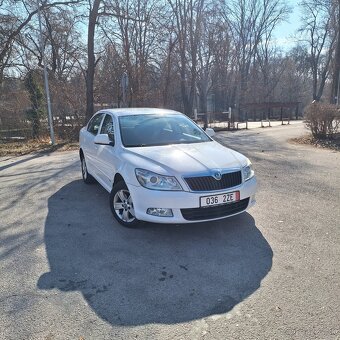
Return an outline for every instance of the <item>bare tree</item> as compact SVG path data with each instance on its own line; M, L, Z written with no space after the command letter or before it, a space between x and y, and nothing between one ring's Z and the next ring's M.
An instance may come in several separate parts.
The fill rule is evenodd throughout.
M111 3L111 6L106 6L106 12L111 14L106 15L106 19L101 27L105 36L109 41L113 48L120 52L123 60L125 71L128 75L129 79L128 98L128 105L145 105L155 95L151 91L152 85L154 81L152 77L155 68L157 67L159 54L158 49L160 37L163 33L160 27L161 21L162 6L155 0L136 0L132 1L128 0L120 1L116 0Z
M168 0L175 17L175 24L174 29L178 43L179 69L181 80L181 93L185 113L191 116L193 108L194 97L196 93L197 65L199 39L202 27L202 19L204 14L205 4L205 0L190 0L186 1L174 0Z
M171 85L173 69L174 50L176 45L177 41L175 37L173 37L172 32L169 32L169 34L166 49L165 47L166 54L162 64L162 60L160 64L164 67L160 67L161 71L161 78L163 79L162 86L162 102L164 107L167 107L169 104L169 98L170 94L169 92Z
M266 38L281 21L285 20L290 8L286 5L284 1L278 0L255 0L251 1L245 0L233 1L225 5L225 19L230 23L230 28L234 43L234 48L237 53L239 79L237 92L238 96L237 104L240 111L240 104L247 102L246 96L249 78L249 74L250 68L255 56L260 43Z
M223 22L219 13L219 9L215 6L210 6L206 8L201 24L201 32L198 47L197 81L197 87L199 94L199 107L202 112L207 112L208 108L208 95L211 93L215 80L213 76L214 66L218 61L219 57L223 56L223 65L225 68L229 56L225 54L226 50L224 48L226 47L225 43L228 42L228 35L226 35L228 27L225 22Z
M329 74L331 62L335 46L336 36L332 31L332 22L334 14L334 3L330 0L304 0L301 5L304 15L302 19L304 24L300 30L302 37L301 43L305 46L308 51L308 61L312 78L312 94L313 100L320 101L324 90L325 84Z
M4 0L0 9L0 21L1 25L0 34L0 83L2 82L5 69L11 65L10 61L16 40L38 12L38 9L35 1L27 1L23 0L19 1L11 0ZM50 2L44 0L40 6L40 10L47 9L58 6L66 6L79 3L83 0L56 1Z
M123 73L128 72L129 80L127 100L129 106L163 106L184 111L191 116L194 108L206 112L211 98L216 111L226 111L229 106L238 108L241 120L245 116L241 106L248 102L279 101L289 100L306 102L307 90L317 99L321 98L324 87L328 88L331 70L333 81L333 100L337 89L339 70L339 0L303 0L305 19L300 42L293 51L286 53L278 50L273 42L273 31L278 24L285 19L290 10L284 0L89 0L40 0L43 19L43 52L37 41L36 0L0 0L0 83L4 78L0 102L7 103L14 90L26 100L19 100L23 113L28 98L21 83L25 73L43 66L42 55L44 51L51 84L52 104L58 117L68 116L70 112L80 120L84 110L88 119L93 114L96 104L117 103L121 101L120 79ZM84 26L87 30L87 40L84 32ZM73 6L80 3L85 6ZM1 119L4 111L0 111Z
M69 78L73 74L78 71L79 61L82 57L81 54L85 52L81 40L80 34L77 27L78 21L75 17L75 11L68 11L67 9L59 10L51 9L47 11L44 11L46 43L49 48L48 58L50 66L50 72L53 76L55 78L59 80L64 80Z
M340 103L340 98L338 98L339 94L340 80L340 0L334 0L334 9L335 9L334 13L336 13L335 17L334 26L334 33L337 38L334 58L334 62L332 78L331 102L332 103Z
M94 46L95 30L98 18L99 9L100 3L101 5L101 0L93 0L93 4L89 0L89 11L88 28L87 51L87 58L86 81L86 117L90 118L94 112L94 82L95 68L98 61L95 56Z
M253 63L252 72L256 74L255 79L252 79L253 83L252 89L253 97L252 102L267 102L274 101L275 97L275 91L276 87L279 83L283 73L286 71L286 58L282 56L276 45L272 42L272 32L275 27L271 27L264 35L256 50L256 55Z

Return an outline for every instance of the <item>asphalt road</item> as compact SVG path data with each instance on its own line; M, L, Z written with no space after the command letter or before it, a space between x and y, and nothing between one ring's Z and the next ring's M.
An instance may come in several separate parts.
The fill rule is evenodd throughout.
M256 206L247 213L218 222L177 226L147 224L140 230L125 229L113 221L108 205L108 193L98 185L88 186L82 183L77 152L61 152L0 159L0 339L248 339L340 339L340 153L306 146L288 144L286 139L303 134L303 124L218 134L216 139L247 155L253 162L259 182Z

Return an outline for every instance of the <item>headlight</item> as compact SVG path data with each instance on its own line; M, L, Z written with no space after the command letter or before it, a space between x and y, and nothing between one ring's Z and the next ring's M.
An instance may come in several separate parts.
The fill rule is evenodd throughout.
M177 191L181 191L182 189L181 185L179 183L175 177L160 175L147 170L141 169L136 169L135 171L138 182L144 187L150 189L154 190Z
M245 181L249 180L250 179L254 176L254 171L251 163L250 162L249 160L248 163L246 166L244 166L242 170L243 170L243 176Z

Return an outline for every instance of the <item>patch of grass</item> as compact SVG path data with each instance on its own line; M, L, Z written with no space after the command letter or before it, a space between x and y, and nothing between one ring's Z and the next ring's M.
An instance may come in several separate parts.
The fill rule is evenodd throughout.
M35 152L44 152L48 153L56 151L64 151L75 150L79 149L79 142L73 142L67 141L57 140L55 145L51 145L49 139L42 139L40 140L34 140L12 141L8 141L0 140L0 156L15 156L24 155Z
M321 138L316 138L311 135L313 134L309 134L297 138L293 138L289 140L290 142L298 144L310 145L315 147L329 149L337 151L340 151L340 134L336 134L333 138L329 139Z

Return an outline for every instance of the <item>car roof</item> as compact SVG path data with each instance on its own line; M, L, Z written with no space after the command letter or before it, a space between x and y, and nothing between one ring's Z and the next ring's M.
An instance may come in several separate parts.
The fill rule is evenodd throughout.
M137 114L180 114L182 113L173 110L158 108L120 108L116 109L103 109L97 112L101 112L110 113L116 116L139 115Z

